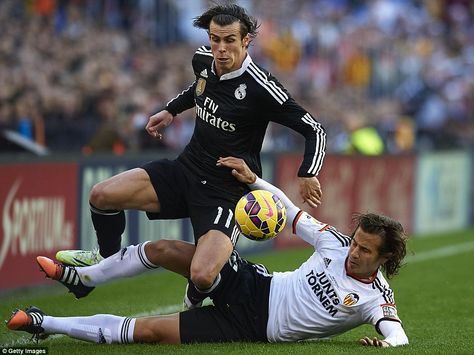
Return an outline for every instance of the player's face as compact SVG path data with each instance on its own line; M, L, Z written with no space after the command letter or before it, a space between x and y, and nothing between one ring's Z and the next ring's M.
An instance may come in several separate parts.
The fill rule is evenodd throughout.
M248 35L241 39L240 26L239 22L237 21L229 25L221 26L212 21L211 22L209 28L209 36L211 48L215 63L217 74L219 76L236 70L240 68L246 56L248 43L249 40Z
M387 256L381 255L379 252L382 242L382 238L375 234L370 234L365 232L359 227L356 231L352 239L347 260L346 269L348 273L361 278L368 278L387 260Z

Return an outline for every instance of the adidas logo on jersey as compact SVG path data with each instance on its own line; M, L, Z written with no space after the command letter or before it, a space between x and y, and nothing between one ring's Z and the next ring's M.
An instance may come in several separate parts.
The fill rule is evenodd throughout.
M208 78L207 69L205 69L201 71L200 76L204 78Z
M332 260L328 258L325 257L324 260L325 266L328 267Z

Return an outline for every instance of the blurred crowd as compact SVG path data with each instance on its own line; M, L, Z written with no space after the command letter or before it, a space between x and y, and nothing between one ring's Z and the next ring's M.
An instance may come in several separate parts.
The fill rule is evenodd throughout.
M465 148L474 146L474 3L468 0L373 0L248 0L240 1L261 23L259 33L250 50L253 60L276 75L297 100L323 124L328 134L328 153L393 154L455 148ZM12 130L54 152L108 152L143 151L149 149L181 149L188 142L194 127L193 111L182 114L165 133L163 141L152 140L143 129L149 117L194 81L190 62L195 49L206 42L206 37L192 37L191 18L185 18L192 8L196 17L209 4L205 0L24 0L0 0L0 128ZM284 127L272 123L264 143L264 151L302 150L303 139Z

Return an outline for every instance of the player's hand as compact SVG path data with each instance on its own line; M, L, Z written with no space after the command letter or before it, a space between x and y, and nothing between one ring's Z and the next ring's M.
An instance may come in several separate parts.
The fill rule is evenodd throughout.
M161 140L163 136L161 132L162 130L171 124L174 119L174 116L166 110L163 110L150 117L148 122L145 128L149 135L153 137Z
M389 347L390 346L386 341L379 339L376 337L375 337L372 339L371 339L367 336L359 340L360 341L358 342L364 346L385 347Z
M322 193L321 186L319 180L315 177L298 177L299 185L299 191L304 203L308 203L309 206L313 207L317 207L321 204L322 200Z
M253 184L256 180L256 175L248 166L243 159L232 157L220 157L217 161L216 165L220 167L226 167L232 169L231 173L237 180L243 183L248 184Z

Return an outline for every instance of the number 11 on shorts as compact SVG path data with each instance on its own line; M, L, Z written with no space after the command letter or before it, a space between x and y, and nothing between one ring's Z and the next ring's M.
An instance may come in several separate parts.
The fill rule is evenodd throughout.
M218 224L222 216L223 210L223 208L219 206L217 215L214 221L214 224ZM228 216L225 225L226 228L228 228L232 220L233 216L233 212L230 208L228 211Z

